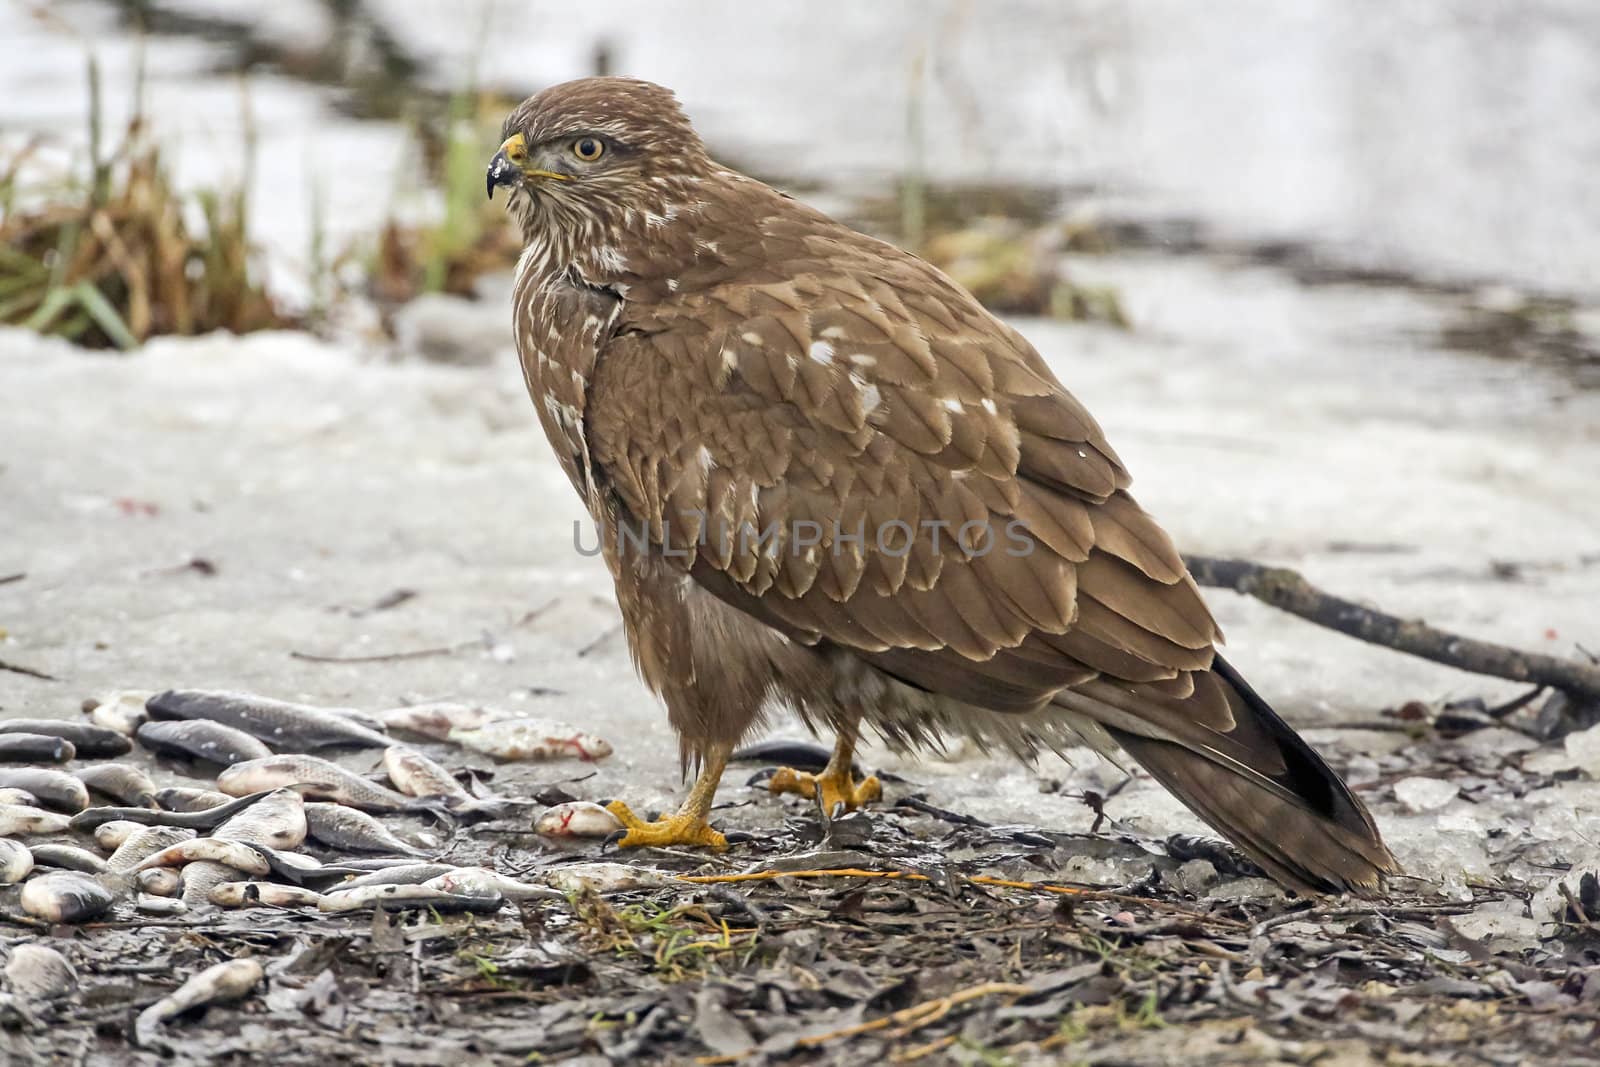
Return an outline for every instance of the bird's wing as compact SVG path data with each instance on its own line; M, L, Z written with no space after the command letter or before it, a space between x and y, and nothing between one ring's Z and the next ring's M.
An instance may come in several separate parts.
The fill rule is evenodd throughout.
M611 489L651 543L671 548L702 584L748 612L801 638L851 648L916 686L1007 711L1039 707L1063 687L1098 677L1169 686L1178 697L1189 694L1186 672L1208 668L1218 632L1170 540L1125 491L1129 477L1092 416L1057 382L1031 345L933 267L886 245L853 236L813 251L797 236L791 260L626 312L599 360L587 422L594 458Z
M1128 476L1095 422L1022 338L932 267L885 245L835 233L817 248L802 234L741 272L718 266L688 293L625 310L597 364L586 423L597 470L637 551L660 551L720 599L798 640L845 648L914 687L994 710L1028 712L1051 704L1091 721L1206 819L1287 884L1319 890L1372 889L1395 864L1360 802L1316 754L1213 655L1219 633L1170 539L1127 493ZM955 537L964 528L988 543Z

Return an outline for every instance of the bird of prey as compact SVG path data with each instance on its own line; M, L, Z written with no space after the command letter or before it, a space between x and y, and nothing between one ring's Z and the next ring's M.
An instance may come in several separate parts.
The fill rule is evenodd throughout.
M1367 811L1339 777L1214 651L1220 634L1171 540L1128 492L1130 477L1098 425L1024 338L933 266L712 160L671 91L639 79L591 78L553 86L514 110L487 173L489 195L503 186L525 242L514 284L514 333L526 383L551 446L598 527L633 657L642 677L664 700L685 766L699 774L679 812L651 822L612 802L627 831L621 845L725 844L706 816L731 750L781 705L838 736L831 763L817 776L782 770L771 785L851 809L881 795L877 779L853 780L852 751L864 724L903 749L962 735L1024 756L1084 743L1113 756L1120 749L1283 884L1304 891L1375 891L1396 865Z

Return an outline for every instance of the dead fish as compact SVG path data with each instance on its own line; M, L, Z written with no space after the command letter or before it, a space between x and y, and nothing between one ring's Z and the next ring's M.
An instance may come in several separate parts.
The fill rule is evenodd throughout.
M295 789L277 789L255 805L231 817L212 833L213 837L276 849L296 849L304 842L307 830L303 797ZM209 905L209 891L222 882L237 880L237 874L230 867L203 860L184 867L182 897L190 906Z
M155 798L157 806L164 810L178 812L191 812L208 810L231 802L233 798L218 791L185 787L169 787L157 791Z
M521 712L453 702L433 702L381 711L377 717L387 729L400 731L441 741L446 740L453 729L475 729L496 721L523 717Z
M446 740L503 761L540 760L570 757L591 761L609 756L613 750L611 745L600 737L584 732L569 724L541 718L499 719L474 729L452 729Z
M153 696L146 705L151 717L159 719L204 719L237 728L283 751L309 751L333 746L384 747L394 742L388 736L329 709L291 703L244 693L189 690L170 690Z
M192 812L171 812L154 809L130 807L97 807L82 811L72 818L71 827L77 830L91 830L107 822L121 820L147 825L174 826L198 830L209 830L269 797L275 791L265 790L233 799L224 805Z
M426 853L397 836L373 816L355 808L335 803L307 803L305 807L308 835L331 847L370 852L387 852L418 856Z
M136 689L112 692L94 700L85 702L85 710L94 724L114 731L128 737L134 736L138 725L146 719L145 703L153 693Z
M37 797L23 789L11 788L0 788L0 803L34 807L41 806Z
M181 842L194 838L195 831L183 828L157 827L138 827L136 832L123 841L107 860L107 867L111 872L126 873L134 871L148 857Z
M191 863L203 861L218 863L249 874L263 876L271 874L271 867L263 856L245 843L209 837L202 837L179 842L148 857L132 869L133 873L159 867L180 867Z
M443 807L442 802L412 798L378 785L328 760L308 755L279 755L234 765L221 773L216 781L218 789L231 795L267 788L297 787L309 797L329 800L371 812L439 812Z
M140 824L125 820L112 820L95 827L93 831L96 844L105 851L112 852L135 834L146 828Z
M23 885L20 900L25 913L52 923L77 923L91 920L110 910L118 895L93 877L77 872L53 872L31 879Z
M82 811L89 806L89 797L85 785L71 774L54 769L25 767L0 767L0 788L16 788L24 790L36 797L42 806L55 810L73 813Z
M216 829L211 836L284 850L298 848L305 840L307 833L304 798L297 789L274 789L257 803L235 814ZM218 808L195 814L208 814L222 809Z
M563 892L548 886L526 883L485 868L468 867L455 869L426 881L423 885L454 893L484 894L497 893L512 901L522 901L538 899L564 900L566 896Z
M79 721L32 718L0 719L0 735L18 733L50 736L70 741L80 758L109 758L123 755L131 751L132 745L126 736L110 729Z
M66 815L37 808L14 805L0 805L0 837L55 834L63 832L71 825L71 818Z
M388 884L336 890L325 894L318 906L319 911L337 913L381 908L385 910L432 910L442 914L465 912L491 915L504 905L505 899L500 893L452 893L424 885L412 884Z
M457 869L455 864L433 862L406 863L366 873L337 884L337 890L354 889L377 885L406 884L421 884Z
M768 765L777 765L818 774L825 769L832 755L831 749L807 741L776 738L759 741L735 750L729 758L731 762L759 762ZM860 769L852 763L852 773L860 776Z
M322 903L323 895L307 888L262 882L226 882L213 887L208 895L210 903L222 907L234 908L253 907L317 907Z
M78 976L71 964L54 948L34 942L25 942L12 947L4 972L7 984L13 994L24 997L49 1000L62 998L75 992L78 987Z
M353 708L337 707L330 706L316 709L327 713L338 716L373 732L382 735L386 734L386 728L383 722L377 716Z
M586 889L600 894L638 889L657 888L669 884L665 877L653 871L618 863L596 862L566 865L545 872L542 877L546 883L564 892L580 892Z
M135 1043L143 1047L165 1044L159 1036L165 1023L187 1011L206 1004L236 1000L248 995L262 980L264 975L262 967L256 960L246 958L227 961L209 967L190 978L174 992L141 1012L135 1021L134 1030Z
M541 835L558 838L582 837L587 838L603 838L624 828L620 820L602 805L587 801L573 801L556 805L546 810L535 820L534 830Z
M154 784L144 772L135 766L119 763L109 763L83 767L72 772L89 790L108 796L124 805L140 807L154 807L156 791Z
M176 869L164 867L141 871L137 876L136 883L139 890L148 895L162 897L172 897L177 895L181 888L181 877Z
M0 733L0 763L64 763L76 757L76 750L72 742L56 736L31 733Z
M251 734L224 724L203 719L174 721L148 721L138 728L136 738L142 746L156 752L193 758L224 766L272 755L272 749Z
M0 885L9 885L19 883L32 872L35 862L31 850L19 842L10 839L0 838Z
M394 744L383 751L383 767L390 780L399 791L413 797L440 797L452 806L469 806L478 802L448 770L415 748Z
M167 916L185 914L188 910L188 905L179 898L145 894L141 894L135 896L134 906L137 911L145 914Z
M71 845L56 843L43 843L29 846L36 866L78 871L82 873L95 874L103 873L107 868L107 862L86 849Z

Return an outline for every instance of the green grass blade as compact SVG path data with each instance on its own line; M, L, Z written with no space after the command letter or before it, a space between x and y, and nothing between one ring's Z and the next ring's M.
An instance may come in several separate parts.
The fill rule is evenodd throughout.
M86 281L78 284L74 289L79 304L121 350L129 350L138 346L139 342L112 305L96 287Z

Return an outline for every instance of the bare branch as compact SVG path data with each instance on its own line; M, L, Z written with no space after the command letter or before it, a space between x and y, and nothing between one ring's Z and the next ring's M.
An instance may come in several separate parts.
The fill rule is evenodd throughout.
M1584 701L1600 701L1600 668L1574 661L1519 650L1438 630L1421 620L1405 620L1323 592L1306 581L1298 572L1285 568L1270 567L1247 560L1189 556L1184 559L1198 585L1229 589L1355 638L1474 673L1556 688Z

